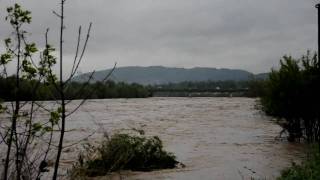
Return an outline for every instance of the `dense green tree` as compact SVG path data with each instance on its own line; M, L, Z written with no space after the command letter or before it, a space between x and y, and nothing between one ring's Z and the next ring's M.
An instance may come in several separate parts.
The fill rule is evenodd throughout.
M293 141L302 137L306 137L308 141L319 141L320 135L319 113L320 101L319 87L320 81L320 70L319 61L316 54L312 56L309 51L306 55L297 60L289 56L285 56L280 61L280 70L272 70L266 83L266 87L265 92L261 99L263 110L268 114L283 120L282 126L289 132L289 140Z

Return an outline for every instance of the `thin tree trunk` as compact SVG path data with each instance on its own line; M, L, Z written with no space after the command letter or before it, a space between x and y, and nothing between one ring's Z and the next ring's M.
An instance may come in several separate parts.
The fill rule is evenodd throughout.
M10 162L10 158L12 145L13 137L14 133L17 137L16 131L16 127L17 119L19 115L20 105L20 80L20 64L21 44L21 40L19 27L17 27L16 30L17 35L18 39L18 52L17 57L16 76L16 80L15 99L15 108L14 113L12 119L11 131L10 133L7 152L6 156L4 172L4 176L3 179L6 180L8 179L8 174ZM17 179L19 180L20 178L19 162L19 156L18 143L16 142L17 149L16 156L16 162ZM17 141L18 139L14 140Z
M60 138L59 142L57 155L55 165L53 177L53 180L56 180L57 178L58 171L59 167L59 163L63 146L64 135L65 131L65 121L66 117L65 112L65 100L64 93L63 74L63 40L64 20L64 4L65 0L61 0L61 4L60 25L60 90L61 106L62 110L61 115L61 123Z

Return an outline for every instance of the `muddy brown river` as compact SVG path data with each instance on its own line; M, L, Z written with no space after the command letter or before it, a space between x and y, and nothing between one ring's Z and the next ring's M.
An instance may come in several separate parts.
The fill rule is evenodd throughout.
M67 126L69 130L66 136L65 145L74 143L83 138L90 136L79 144L65 149L63 153L61 168L65 170L70 167L76 159L82 142L98 142L105 132L112 134L118 132L124 132L130 128L142 129L150 136L157 135L163 140L164 148L177 156L178 161L182 162L187 167L178 169L147 172L122 172L121 175L116 174L111 177L104 177L98 179L126 179L131 180L144 179L154 179L158 180L167 179L195 180L200 179L204 180L221 179L275 179L283 168L288 167L293 161L298 162L303 157L303 145L294 144L275 139L282 129L256 108L256 99L242 98L148 98L146 99L121 99L89 100L74 114L68 119ZM69 109L74 106L79 102L74 102Z

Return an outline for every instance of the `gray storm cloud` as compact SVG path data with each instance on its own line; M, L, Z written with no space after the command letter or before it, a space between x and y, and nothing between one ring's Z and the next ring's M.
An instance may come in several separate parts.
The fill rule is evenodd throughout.
M281 56L288 54L295 56L300 56L308 50L316 50L317 25L317 14L314 6L316 1L288 0L159 0L67 0L66 9L66 28L65 49L66 63L69 67L74 53L78 26L82 24L84 28L88 26L89 22L93 22L93 29L85 59L81 67L81 72L110 68L116 60L119 66L145 66L156 65L186 67L204 67L233 68L244 69L256 73L269 71L271 67L276 67ZM0 15L2 19L0 27L0 36L3 40L10 32L9 26L3 21L5 14L5 8L16 1L33 12L33 23L28 29L31 33L30 39L41 45L44 41L43 37L46 27L50 28L50 40L53 44L57 44L58 30L58 19L52 14L52 10L58 11L58 1L52 0L28 0L22 1L0 0Z

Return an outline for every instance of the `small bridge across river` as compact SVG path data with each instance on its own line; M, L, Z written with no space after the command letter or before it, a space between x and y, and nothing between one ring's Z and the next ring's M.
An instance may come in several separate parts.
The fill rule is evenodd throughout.
M152 96L155 97L240 97L247 96L248 92L248 89L162 89L158 88L160 89L152 89Z

